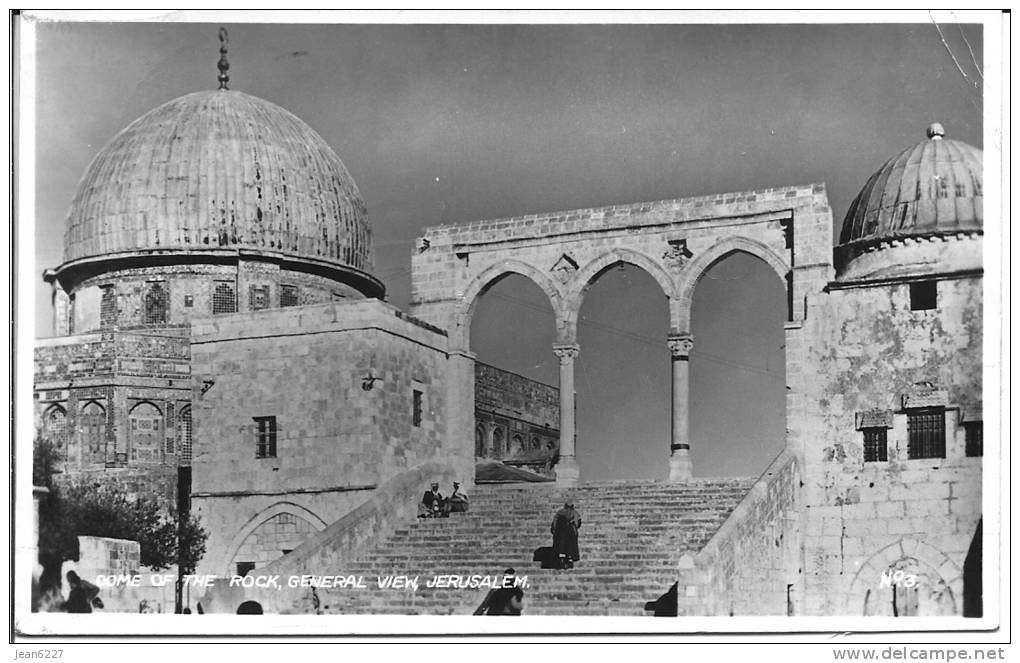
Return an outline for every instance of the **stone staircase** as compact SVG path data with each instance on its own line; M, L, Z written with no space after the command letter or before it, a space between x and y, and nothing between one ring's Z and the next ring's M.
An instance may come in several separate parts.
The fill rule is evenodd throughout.
M524 615L646 615L644 604L661 596L677 578L677 565L682 553L700 550L748 491L754 479L697 479L687 483L631 482L588 484L568 489L549 484L475 486L471 494L471 511L444 519L421 520L399 527L385 540L337 572L363 576L367 589L316 589L320 612L355 614L471 614L484 597L488 588L428 588L425 583L435 575L500 576L506 567L515 567L518 576L527 576ZM566 499L572 500L583 519L580 537L581 560L570 570L543 570L532 559L536 547L551 545L550 525L553 515ZM378 588L377 577L391 575L418 576L418 590Z

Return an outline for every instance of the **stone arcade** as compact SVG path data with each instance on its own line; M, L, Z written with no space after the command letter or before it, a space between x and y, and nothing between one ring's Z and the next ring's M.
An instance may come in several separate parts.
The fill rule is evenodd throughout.
M551 614L641 614L641 606L678 580L680 615L770 614L801 615L979 614L982 422L981 152L930 128L926 139L894 156L868 180L851 207L834 251L831 212L823 184L585 209L426 228L412 257L412 302L409 314L381 301L385 287L372 273L371 229L365 204L342 162L311 127L276 105L228 88L223 74L219 90L190 94L155 108L112 139L86 170L68 215L64 263L44 275L53 288L54 336L36 343L36 429L65 450L67 478L85 475L189 499L211 537L198 573L228 574L489 573L505 566L528 567L530 550L543 542L550 505L568 495L607 526L590 533L591 555L577 569L583 592L568 578L534 570L529 612ZM736 251L760 258L786 283L787 438L785 448L758 480L695 479L690 455L688 358L699 350L690 333L692 292L707 268ZM672 363L671 438L661 445L669 481L587 484L576 463L574 384L578 315L585 293L598 276L619 263L636 266L651 275L668 298ZM469 345L471 317L481 294L510 272L528 277L546 294L556 316L559 389L478 365ZM270 595L233 587L210 594L206 608L233 611L244 598L258 597L270 611L469 613L476 597L453 592L363 593L355 599L307 588ZM429 479L469 483L473 511L432 528L415 527L414 504ZM481 459L533 470L539 481L499 487L470 485ZM881 581L896 571L921 579L911 586ZM640 504L652 501L661 513L655 521L641 515Z

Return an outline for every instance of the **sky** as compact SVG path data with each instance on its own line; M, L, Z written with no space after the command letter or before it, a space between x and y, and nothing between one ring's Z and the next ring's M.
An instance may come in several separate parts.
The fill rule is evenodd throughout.
M826 182L836 234L853 196L887 158L923 139L928 123L941 121L948 136L982 148L982 26L934 23L921 13L911 24L863 25L869 14L859 14L855 24L801 25L582 24L450 25L45 22L37 24L36 218L20 220L34 227L36 274L61 263L64 220L79 179L94 155L121 129L155 106L190 92L216 88L219 25L229 29L230 86L287 108L321 134L343 160L367 203L374 234L376 275L386 284L389 302L407 309L413 241L426 226L568 209ZM694 293L691 436L696 475L756 475L780 452L784 433L783 287L771 271L753 257L736 256L715 265ZM577 375L578 454L583 476L594 480L665 476L669 439L669 365L666 299L653 280L636 268L613 269L593 286L582 308ZM472 326L472 348L481 360L555 385L558 378L551 310L534 284L514 275L484 294ZM49 336L51 320L48 285L36 282L36 337Z

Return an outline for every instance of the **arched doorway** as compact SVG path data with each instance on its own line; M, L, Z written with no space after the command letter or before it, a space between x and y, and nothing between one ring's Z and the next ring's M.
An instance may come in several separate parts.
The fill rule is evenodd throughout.
M615 262L594 276L585 292L578 316L578 343L580 351L576 360L575 377L577 399L578 463L584 481L635 479L666 479L669 467L664 461L670 445L670 354L666 341L669 330L669 308L665 293L655 279L641 268L626 262Z
M771 266L759 258L743 251L733 251L716 260L701 275L694 290L691 314L691 331L696 344L690 356L690 421L692 445L691 454L696 476L757 476L785 446L786 412L785 337L784 324L788 314L786 286Z
M476 296L470 316L470 348L476 355L475 378L475 444L476 462L480 472L491 481L503 466L525 470L538 478L549 477L558 442L558 361L552 350L555 339L555 316L547 294L531 278L512 272L498 275ZM525 444L525 440L540 440L539 444Z

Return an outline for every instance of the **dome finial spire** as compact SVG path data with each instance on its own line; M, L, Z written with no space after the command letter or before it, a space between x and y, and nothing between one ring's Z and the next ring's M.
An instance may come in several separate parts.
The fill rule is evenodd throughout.
M220 90L228 90L229 77L227 73L229 69L229 64L226 57L227 51L228 34L226 28L222 27L219 30L220 50L220 59L217 66L220 72L218 76L219 86Z
M942 139L945 134L945 130L941 124L937 122L930 124L926 131L927 138L934 140L938 140Z

